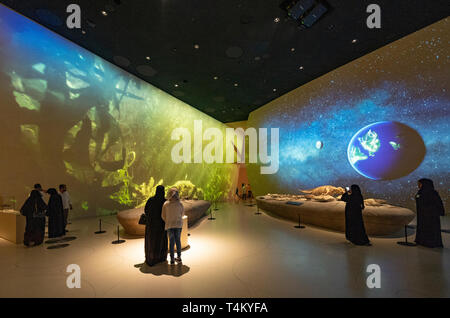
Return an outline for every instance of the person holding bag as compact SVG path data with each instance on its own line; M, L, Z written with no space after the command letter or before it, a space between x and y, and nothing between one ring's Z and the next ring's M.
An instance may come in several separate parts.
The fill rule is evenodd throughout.
M45 234L45 218L46 214L47 206L42 198L41 193L37 190L33 190L23 205L20 210L21 214L26 217L26 227L24 235L24 245L29 246L31 242L34 242L34 246L38 246L43 242Z
M168 245L167 234L165 228L165 223L161 217L162 209L165 199L165 193L164 186L158 185L156 189L155 195L148 200L145 207L145 214L142 215L139 224L145 224L145 261L148 266L152 266L156 264L167 260L167 255Z

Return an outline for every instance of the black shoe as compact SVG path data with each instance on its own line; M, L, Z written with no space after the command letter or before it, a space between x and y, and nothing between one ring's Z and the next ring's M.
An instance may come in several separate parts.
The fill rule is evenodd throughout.
M175 260L171 260L170 263L172 265L176 264L175 263Z
M177 257L176 259L175 257L175 261L179 263L182 263L181 257Z

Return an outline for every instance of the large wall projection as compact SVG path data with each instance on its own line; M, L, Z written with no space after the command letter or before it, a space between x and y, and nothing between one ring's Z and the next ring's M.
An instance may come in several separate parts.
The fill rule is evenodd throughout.
M174 164L171 159L171 148L177 142L170 140L173 128L184 127L193 130L194 120L202 120L203 128L216 127L224 131L225 125L156 88L136 78L87 51L1 5L0 6L0 143L1 147L0 164L0 196L4 203L13 197L17 200L16 207L20 207L34 183L40 182L45 188L56 187L61 183L67 184L75 205L75 215L100 215L143 204L159 183L182 186L190 196L209 199L221 192L227 192L236 175L236 165L227 164Z
M449 122L450 80L449 66L450 58L450 20L445 19L341 67L275 100L250 114L248 127L280 127L280 169L276 175L260 175L257 164L247 165L249 178L256 194L275 193L298 193L299 189L307 189L323 185L348 186L354 183L359 184L367 197L381 198L402 206L415 207L414 195L417 190L417 179L424 177L431 178L449 208L448 198L450 162L448 153L450 146ZM303 72L309 72L306 65Z

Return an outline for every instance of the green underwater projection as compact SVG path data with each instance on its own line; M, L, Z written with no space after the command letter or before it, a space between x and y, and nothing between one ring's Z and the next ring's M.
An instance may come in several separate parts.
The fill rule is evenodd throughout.
M0 5L0 82L2 115L0 119L0 138L3 151L0 160L0 194L13 194L21 204L25 199L33 184L39 182L45 188L56 187L61 183L66 183L75 205L75 214L80 215L101 215L143 205L155 191L157 185L175 186L180 189L181 196L196 199L219 200L225 198L230 192L231 182L237 172L236 166L231 164L182 163L174 164L171 158L171 150L176 141L171 140L171 132L178 127L188 128L192 132L195 120L201 120L204 128L216 127L225 132L225 125L162 91L136 78L102 59L6 8Z

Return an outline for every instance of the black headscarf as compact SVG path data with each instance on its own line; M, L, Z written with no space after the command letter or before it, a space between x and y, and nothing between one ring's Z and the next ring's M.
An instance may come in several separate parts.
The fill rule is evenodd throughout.
M155 194L154 196L149 198L146 204L144 209L145 213L147 216L147 222L154 223L152 224L162 223L161 215L162 207L165 201L166 201L165 197L165 193L164 186L160 185L158 185L156 189Z
M158 200L163 200L165 196L165 190L163 185L158 185L156 188L156 190L154 198Z
M355 184L353 184L353 186L352 184L350 188L351 190L351 195L356 197L360 197L361 200L363 200L363 198L361 190L359 186Z
M362 209L364 209L364 199L361 192L361 188L356 184L352 184L350 188L352 194L350 194L350 200L349 202L358 206L361 206Z
M63 210L63 205L61 196L60 196L55 188L49 188L47 191L48 194L50 194L50 198L48 202L48 206L51 213L57 213Z
M433 207L433 211L437 212L440 215L445 215L445 209L442 201L440 197L438 192L434 189L434 185L432 179L423 178L417 181L421 183L421 187L417 193L416 198L416 205L417 209L421 209L425 206L429 206Z
M47 207L45 203L42 198L41 192L37 190L32 190L29 197L27 199L21 209L21 214L27 216L32 216L36 214L42 214L41 210L42 211L45 210Z
M32 190L29 197L31 199L32 203L36 203L37 200L42 198L41 192L37 190Z
M350 190L351 188L352 195L354 195L361 196L362 198L362 194L359 186L355 184L352 184Z
M48 194L53 195L58 194L56 189L54 188L49 188L47 191Z
M419 190L419 193L432 193L435 191L433 182L431 179L423 178L418 181L419 182L420 182L422 186L421 187Z

